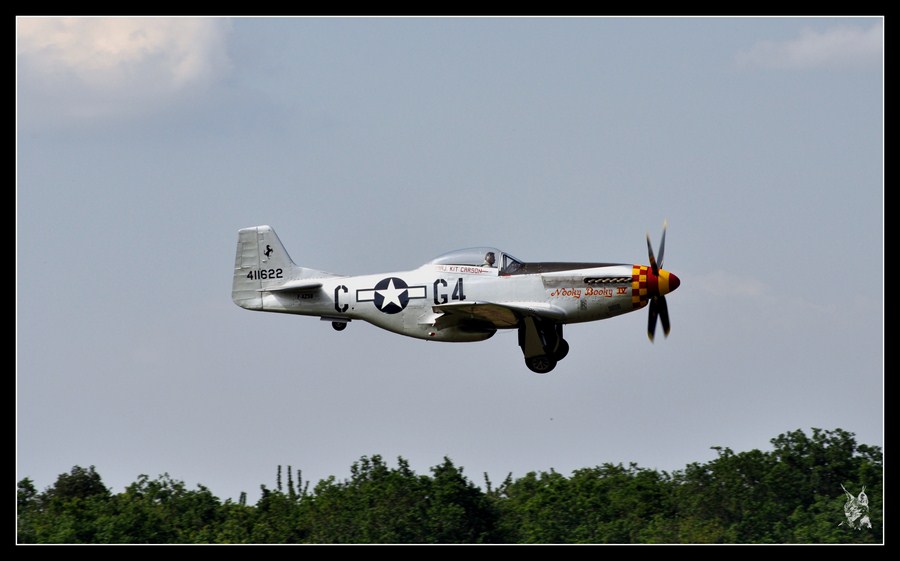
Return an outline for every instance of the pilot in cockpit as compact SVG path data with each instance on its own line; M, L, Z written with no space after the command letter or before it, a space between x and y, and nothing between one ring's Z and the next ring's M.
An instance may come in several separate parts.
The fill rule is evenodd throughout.
M490 251L485 254L484 262L481 267L495 267L495 256L494 252Z

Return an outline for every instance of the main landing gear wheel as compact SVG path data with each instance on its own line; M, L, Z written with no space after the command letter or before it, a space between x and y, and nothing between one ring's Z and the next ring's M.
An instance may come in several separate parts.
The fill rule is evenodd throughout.
M526 358L525 361L528 368L535 373L542 374L548 373L556 367L558 360L548 355L535 356L537 357Z
M525 357L526 366L533 372L542 374L552 371L560 360L566 357L569 351L569 345L563 338L563 325L534 316L526 316L520 319L518 330L519 344Z
M340 322L334 321L336 322L332 322L332 327L337 331L342 331L347 327L347 323L345 322Z
M561 361L566 357L569 352L569 344L564 339L560 339L558 346L554 354L556 361Z

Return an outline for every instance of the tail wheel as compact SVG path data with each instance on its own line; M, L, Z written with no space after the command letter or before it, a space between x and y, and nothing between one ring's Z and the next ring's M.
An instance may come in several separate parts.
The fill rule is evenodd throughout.
M557 359L548 355L543 355L524 359L529 369L534 372L540 374L548 373L556 367L557 363Z
M347 323L345 322L340 322L334 321L336 322L332 322L332 327L337 331L342 331L347 327Z

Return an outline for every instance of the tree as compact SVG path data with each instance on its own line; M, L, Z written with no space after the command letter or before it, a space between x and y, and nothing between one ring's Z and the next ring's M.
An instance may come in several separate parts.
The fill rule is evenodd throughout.
M427 505L425 514L428 524L427 533L430 541L437 543L490 543L497 540L496 529L499 515L493 504L484 493L464 476L462 468L457 468L449 458L445 457L443 463L430 469L434 477L429 480L430 488L425 499Z
M38 494L31 479L26 477L17 484L17 538L20 543L36 543L38 537L36 531L37 520L39 515Z
M137 480L110 501L106 514L98 523L97 543L205 543L213 541L219 523L223 517L220 502L208 489L201 485L195 490L188 490L183 482L172 478L166 473L152 480L146 475L140 475Z
M883 539L883 456L879 447L857 444L852 432L814 428L809 436L801 430L787 432L771 440L773 450L737 452L716 446L717 458L705 463L693 463L671 474L630 464L606 464L575 470L569 477L555 471L531 472L516 480L510 475L495 490L486 477L486 492L473 484L447 456L426 475L416 474L401 456L392 468L379 455L365 456L351 466L351 478L339 482L333 476L319 482L310 493L298 470L296 485L289 465L285 490L279 465L274 491L262 484L259 502L247 507L245 493L238 502L221 501L201 484L194 490L165 473L154 480L143 474L122 492L113 495L94 468L74 467L41 493L28 477L17 483L17 538L20 543L624 543L880 543ZM868 515L873 528L850 526L843 510L854 504Z
M831 431L813 428L811 438L801 430L784 433L771 440L773 452L750 451L737 454L727 448L716 447L719 457L706 464L691 464L676 476L678 516L696 521L716 522L726 531L718 537L725 541L744 543L782 543L881 542L883 528L874 526L871 532L835 532L843 518L844 495L841 484L857 489L867 484L873 520L881 520L882 488L882 456L879 447L857 446L853 435L840 429Z

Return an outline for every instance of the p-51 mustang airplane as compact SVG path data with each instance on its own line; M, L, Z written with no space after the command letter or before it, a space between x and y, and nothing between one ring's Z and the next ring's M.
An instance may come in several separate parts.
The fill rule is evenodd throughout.
M315 316L332 323L334 330L342 331L352 319L359 319L399 334L433 341L466 342L486 340L500 329L518 329L518 341L529 369L537 373L548 373L569 353L569 345L563 337L563 325L609 318L649 306L648 334L652 342L658 317L667 336L671 329L665 296L681 285L677 276L662 269L666 227L665 223L657 262L648 236L649 266L605 263L523 262L498 249L487 247L464 249L446 253L411 271L359 276L338 275L295 265L272 228L264 225L239 230L231 298L238 306L252 310Z

